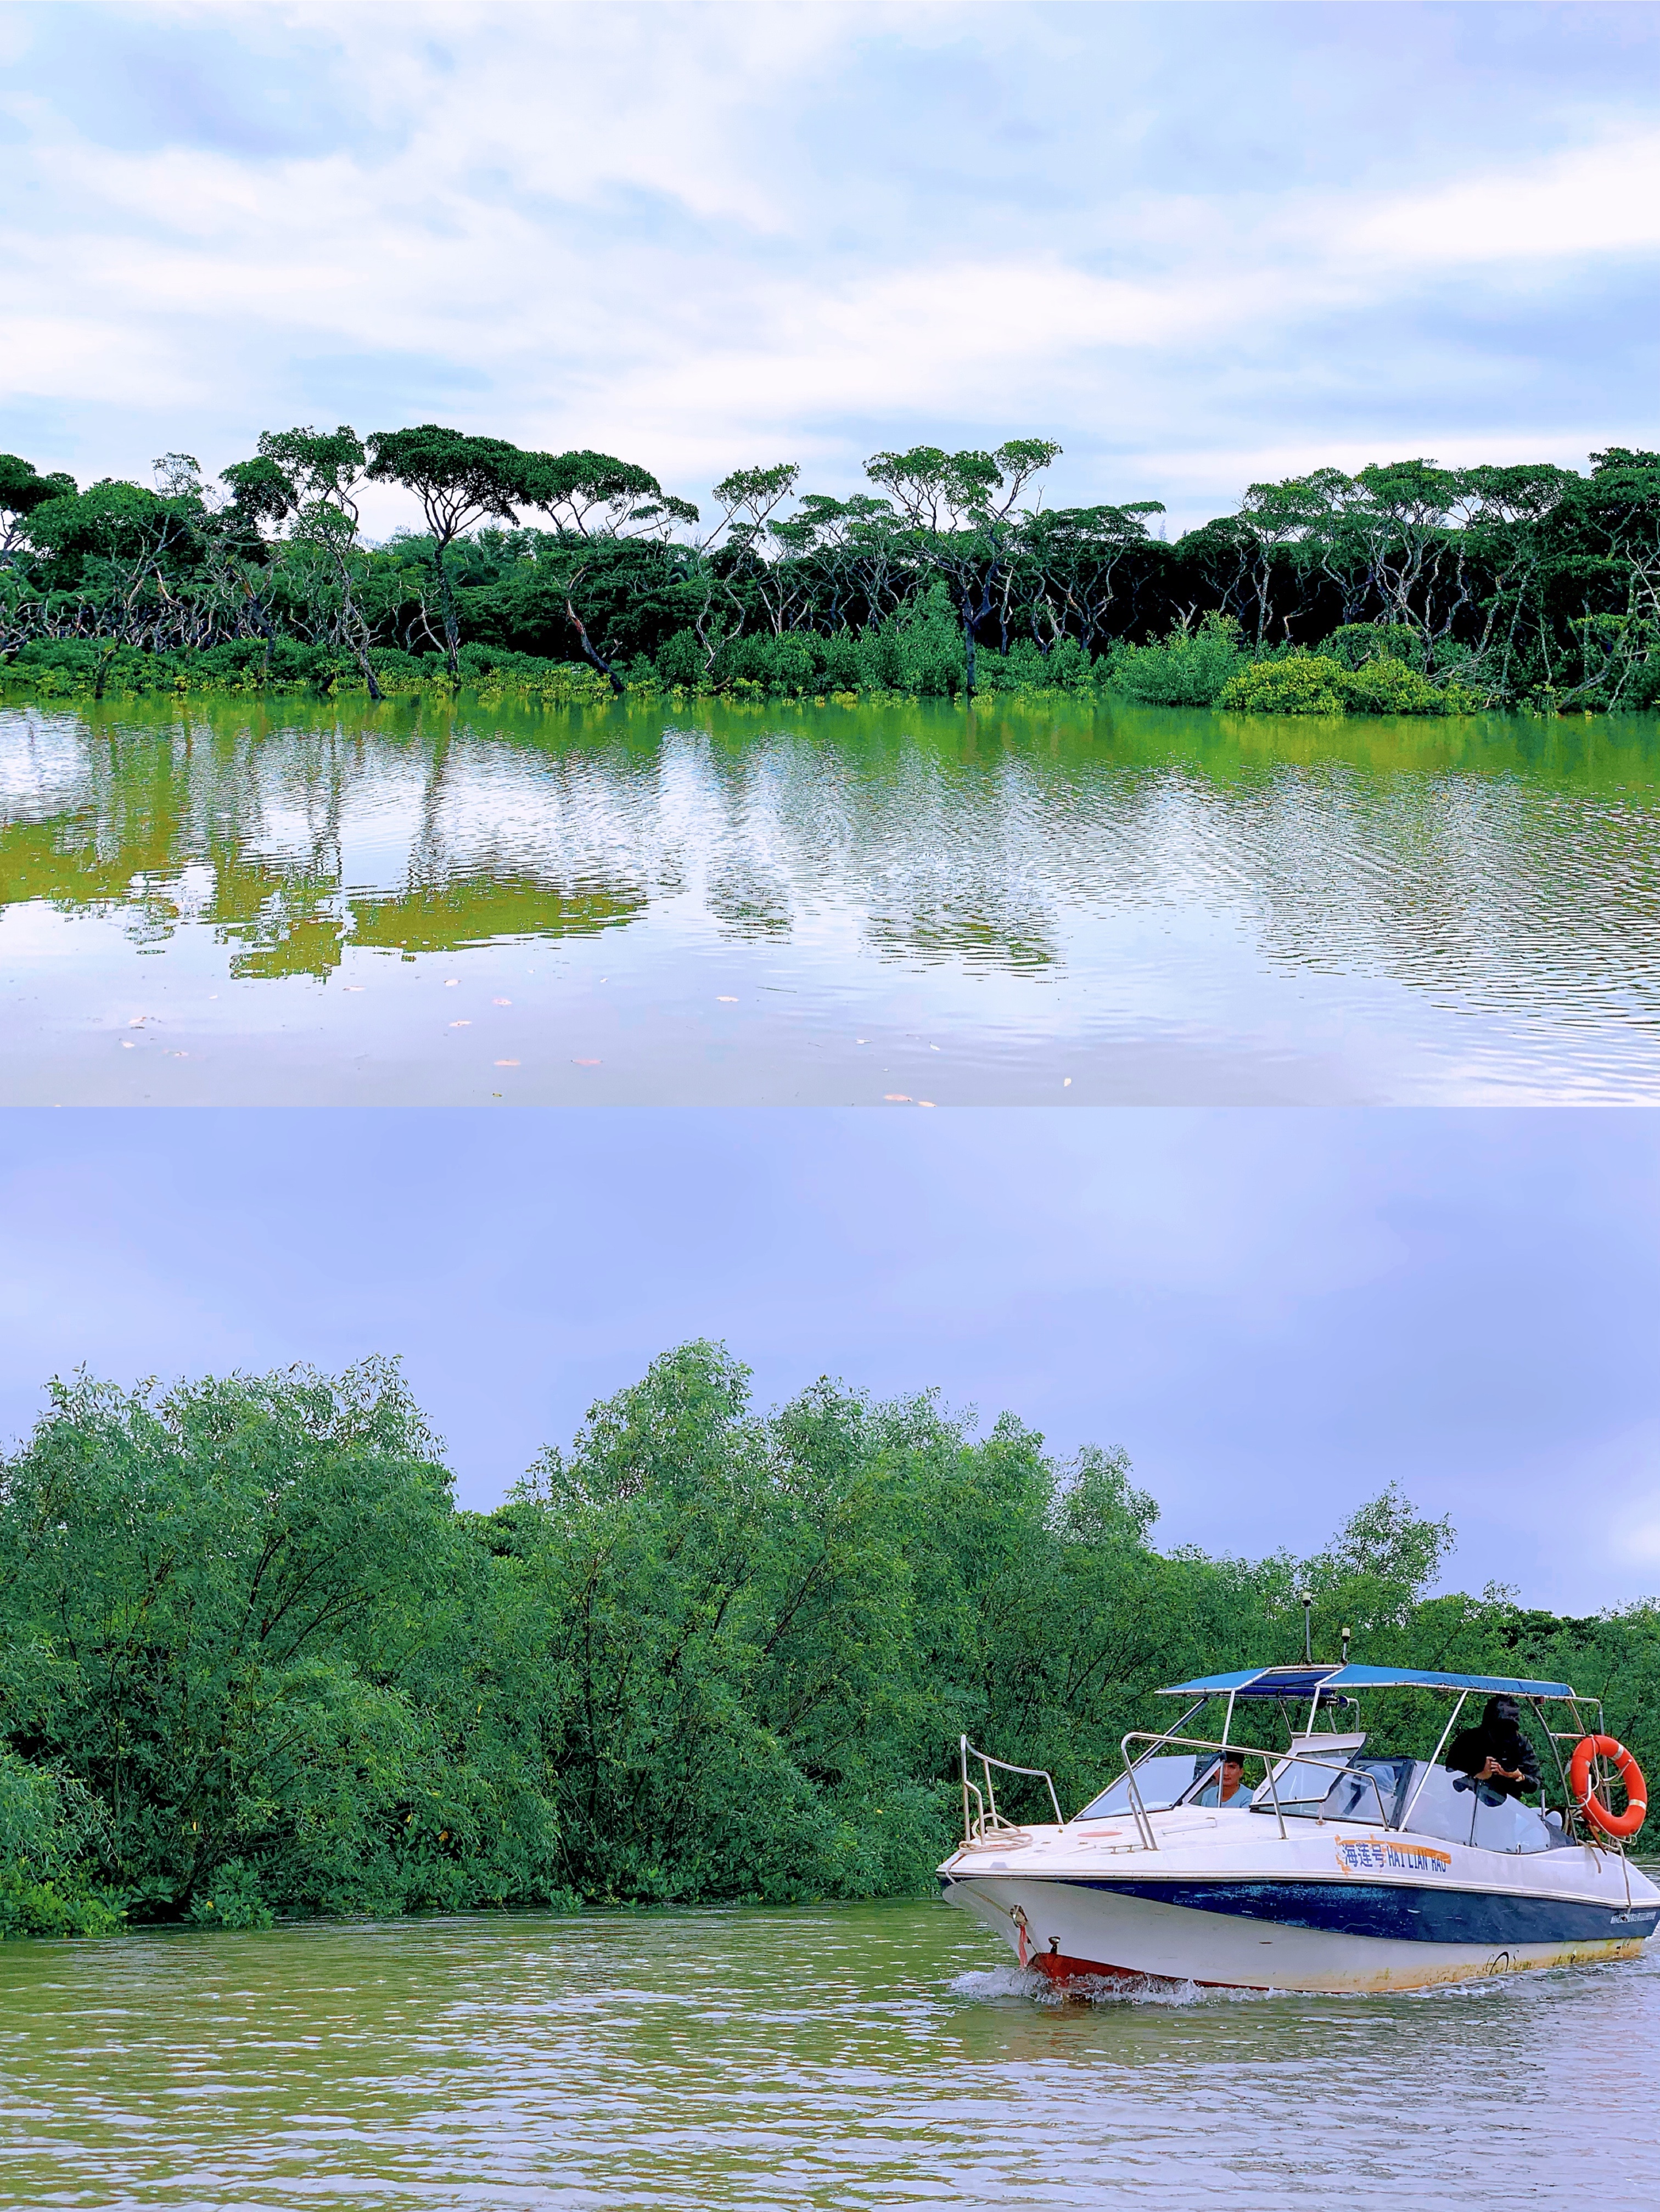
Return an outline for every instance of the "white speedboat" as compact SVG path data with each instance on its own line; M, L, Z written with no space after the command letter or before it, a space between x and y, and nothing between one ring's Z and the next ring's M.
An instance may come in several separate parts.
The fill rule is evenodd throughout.
M1602 1733L1600 1705L1563 1684L1311 1662L1202 1678L1162 1692L1193 1701L1169 1732L1136 1732L1124 1740L1125 1772L1071 1820L1064 1819L1049 1776L993 1759L962 1741L964 1842L938 1870L945 1898L1003 1936L1023 1964L1059 1982L1131 1975L1244 1988L1338 1992L1411 1989L1531 1968L1632 1958L1660 1922L1660 1890L1627 1856L1624 1842L1643 1822L1645 1788L1632 1756ZM1541 1810L1439 1762L1466 1699L1479 1694L1505 1694L1529 1711L1554 1810ZM1425 1691L1456 1700L1433 1757L1373 1748L1357 1723L1368 1692ZM997 1808L992 1771L1046 1783L1054 1822L1010 1821ZM1243 1714L1279 1721L1276 1749L1233 1734ZM1180 1733L1213 1701L1226 1700L1219 1736ZM1242 1759L1262 1779L1225 1794ZM1628 1803L1617 1812L1613 1771L1624 1784Z

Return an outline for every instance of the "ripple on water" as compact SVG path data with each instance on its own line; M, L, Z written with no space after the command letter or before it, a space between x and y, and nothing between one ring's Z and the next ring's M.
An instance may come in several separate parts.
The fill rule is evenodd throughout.
M1660 1961L1522 1977L1409 1996L1323 1998L1148 1987L1071 2003L1018 1970L989 1935L935 1902L795 1910L520 1915L0 1948L0 2128L9 2203L289 2212L305 2207L644 2207L1040 2206L1277 2204L1491 2208L1557 2203L1594 2177L1603 2205L1637 2204L1657 2148L1652 2083L1660 2058Z
M696 723L643 706L572 715L401 703L381 714L283 702L274 707L0 708L0 1016L12 1045L0 1101L465 1103L873 1103L921 1095L942 1103L1088 1103L1580 1102L1660 1098L1660 724L1634 719L1581 732L1520 721L1302 726L1145 709L769 708L766 720L712 706ZM439 963L480 1000L471 1036L441 1036L429 1003ZM119 1052L113 1030L142 1006L166 1024L166 1040ZM512 1018L484 1015L511 981Z

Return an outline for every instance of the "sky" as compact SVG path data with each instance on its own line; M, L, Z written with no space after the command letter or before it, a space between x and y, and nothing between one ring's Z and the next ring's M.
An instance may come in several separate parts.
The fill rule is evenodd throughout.
M1089 1443L1122 1447L1164 1510L1158 1538L1233 1553L1310 1553L1389 1481L1460 1531L1451 1586L1513 1585L1528 1601L1582 1613L1660 1592L1660 1376L1652 1328L1660 1285L1660 1116L1643 1112L962 1112L928 1117L809 1111L327 1112L12 1112L0 1153L0 1438L20 1437L40 1413L46 1378L82 1364L119 1382L308 1362L332 1372L368 1352L396 1353L447 1449L463 1504L494 1505L546 1442L567 1442L589 1404L636 1379L654 1355L698 1335L722 1340L752 1369L757 1404L775 1404L827 1372L881 1396L937 1388L949 1404L1018 1413L1062 1456Z
M794 459L805 488L849 492L879 447L1058 439L1049 501L1163 498L1172 530L1231 508L1252 480L1406 455L1578 465L1607 442L1660 447L1660 9L1647 5L692 5L72 4L0 4L0 445L49 468L145 477L152 455L183 447L216 473L270 428L350 421L361 432L432 418L532 446L618 451L695 499L730 467ZM8 1115L0 1151L0 1434L27 1428L47 1376L82 1361L119 1378L401 1352L471 1504L495 1502L538 1450L672 1342L710 1334L751 1363L765 1403L830 1370L879 1393L925 1388L1036 1423L1059 1449L1122 1443L1164 1507L1163 1537L1237 1551L1312 1547L1387 1480L1460 1526L1454 1579L1587 1610L1660 1589L1660 1419L1652 1330L1660 1258L1657 1123L1623 1115L571 1115L507 1120L416 1114ZM407 519L389 491L368 510L372 530Z
M878 447L1045 435L1062 443L1049 502L1163 498L1172 529L1233 508L1247 483L1335 461L1548 459L1575 467L1605 443L1660 445L1660 10L1652 6L1327 4L0 4L0 444L50 468L146 478L152 455L185 448L216 473L267 428L347 420L363 431L432 418L546 448L589 444L642 462L695 500L731 467L794 459L807 488L846 494ZM406 519L390 491L368 511L372 531Z

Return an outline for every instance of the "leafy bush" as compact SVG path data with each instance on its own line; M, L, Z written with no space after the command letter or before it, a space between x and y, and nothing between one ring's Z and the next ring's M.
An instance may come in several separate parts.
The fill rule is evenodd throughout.
M1472 712L1478 703L1474 695L1450 683L1438 689L1428 678L1401 660L1390 658L1367 662L1348 674L1345 688L1349 712L1380 714L1438 714Z
M28 1764L9 1747L0 1746L0 1937L18 1935L100 1936L119 1932L124 1921L120 1896L94 1883L86 1856L102 1839L102 1807L83 1786L46 1766Z
M112 647L76 638L25 642L3 672L9 680L25 678L32 689L45 696L89 696L102 673L106 692L116 696L186 691L256 689L265 684L331 686L337 680L357 678L355 665L321 648L280 636L270 643L240 639L198 651L150 653L131 645Z
M1405 624L1354 623L1338 628L1315 649L1319 655L1336 660L1345 669L1354 672L1367 663L1386 659L1404 663L1421 672L1426 663L1423 641L1418 631Z
M656 677L666 687L690 690L697 689L705 679L708 653L693 629L687 629L678 631L665 640L657 651L654 665Z
M1097 665L1077 641L1065 637L1045 650L1031 639L1014 641L1007 655L981 651L976 658L978 688L988 692L1025 693L1045 690L1085 691L1095 690L1098 682Z
M1328 655L1293 653L1284 657L1251 662L1228 681L1219 702L1225 709L1286 715L1344 714L1436 714L1472 712L1477 703L1473 695L1455 685L1438 690L1403 660L1387 657L1365 662L1352 671Z
M40 696L86 696L94 693L101 671L106 696L254 690L268 686L363 693L362 674L352 658L280 635L271 641L236 640L195 652L150 653L129 645L112 649L76 639L26 642L0 676L24 681ZM494 647L469 643L459 649L461 676L476 687L532 693L547 705L600 704L611 696L605 677L586 664L555 660ZM382 690L390 694L449 685L441 653L413 654L397 647L375 647L369 655Z
M718 641L713 658L693 631L682 630L664 641L648 671L662 685L689 690L784 696L818 696L871 691L918 696L959 696L965 685L965 663L960 622L946 587L938 583L871 629L743 634ZM1014 640L1006 655L981 647L976 655L977 688L986 693L1024 693L1053 690L1090 690L1097 686L1098 665L1075 640L1062 639L1047 652L1032 639Z
M1172 629L1163 643L1120 647L1111 658L1111 688L1141 703L1191 707L1215 706L1243 658L1238 647L1238 624L1231 617L1210 612L1195 631L1180 625Z
M1318 655L1296 653L1280 659L1264 659L1250 663L1229 679L1218 701L1225 709L1283 714L1342 714L1347 705L1346 672L1337 661Z
M885 620L866 648L871 684L916 696L959 696L966 682L965 662L960 620L944 583L936 582Z
M547 704L594 705L607 703L613 694L605 673L585 663L554 661L502 648L469 643L459 647L459 667L464 678L482 689L534 692ZM442 657L434 654L423 672L431 681L443 675Z
M271 1927L275 1916L264 1893L258 1874L242 1859L235 1858L225 1862L211 1876L212 1897L198 1893L192 1899L186 1917L192 1925L240 1929Z

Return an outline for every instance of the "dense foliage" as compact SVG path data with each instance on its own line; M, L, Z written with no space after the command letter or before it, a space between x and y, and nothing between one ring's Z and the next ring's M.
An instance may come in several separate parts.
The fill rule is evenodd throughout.
M1250 485L1238 511L1168 541L1150 532L1158 502L1050 508L1038 489L1061 449L1018 438L988 453L921 447L871 457L868 491L843 499L800 491L794 464L739 469L721 482L707 516L637 464L586 450L553 456L426 424L361 438L349 427L267 433L212 485L185 453L156 462L155 489L108 480L85 487L0 454L0 661L49 690L349 681L379 693L444 678L534 688L559 701L600 698L627 685L818 696L875 690L957 696L987 690L1109 687L1145 702L1276 712L1451 713L1487 706L1650 709L1660 702L1660 454L1616 447L1592 455L1588 475L1544 464L1445 469L1421 459ZM363 540L359 503L368 483L399 484L419 502L424 526L376 547Z
M393 1365L371 1362L335 1380L299 1371L126 1392L81 1377L63 1385L0 1483L0 1930L98 1933L148 1919L260 1926L279 1915L519 1903L860 1896L913 1890L950 1845L958 1732L1021 1762L1049 1764L1073 1805L1115 1770L1120 1735L1158 1713L1150 1690L1199 1668L1301 1656L1303 1587L1315 1592L1317 1647L1353 1628L1357 1657L1560 1675L1608 1698L1608 1723L1653 1770L1660 1757L1660 1613L1651 1605L1578 1621L1522 1611L1506 1592L1429 1596L1452 1536L1390 1491L1357 1513L1320 1557L1243 1562L1154 1547L1155 1509L1119 1455L1091 1451L1060 1466L1012 1416L978 1436L929 1396L881 1404L824 1381L769 1416L751 1408L744 1370L717 1346L688 1345L593 1412L568 1450L549 1450L498 1511L458 1511L438 1449ZM1415 1748L1431 1721L1407 1698L1376 1723Z

